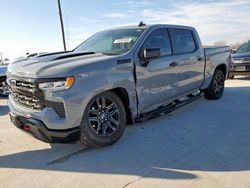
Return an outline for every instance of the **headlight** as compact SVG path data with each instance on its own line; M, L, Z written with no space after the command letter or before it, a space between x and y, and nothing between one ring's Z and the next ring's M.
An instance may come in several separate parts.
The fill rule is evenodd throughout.
M238 63L243 63L243 59L233 59L232 62L237 64Z
M49 82L41 83L39 84L39 88L43 90L64 90L68 89L73 86L74 82L75 82L75 78L73 77L67 77L65 80L61 81L57 81Z

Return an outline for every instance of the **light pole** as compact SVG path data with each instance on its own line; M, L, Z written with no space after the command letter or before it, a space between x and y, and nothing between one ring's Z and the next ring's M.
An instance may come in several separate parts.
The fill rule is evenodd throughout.
M61 7L60 0L58 0L58 4L59 14L61 27L62 37L63 41L64 51L66 51L66 45L65 38L64 29L62 15Z

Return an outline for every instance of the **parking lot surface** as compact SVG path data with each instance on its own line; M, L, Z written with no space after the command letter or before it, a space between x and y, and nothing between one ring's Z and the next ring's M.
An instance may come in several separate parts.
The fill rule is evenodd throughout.
M227 80L224 96L220 100L211 101L201 98L171 113L146 122L128 126L122 138L113 146L97 149L89 149L79 144L58 144L50 145L39 141L14 127L9 120L8 114L7 99L0 98L0 187L72 187L121 188L125 187L142 188L190 187L194 188L215 187L250 188L250 77L240 77L234 80Z

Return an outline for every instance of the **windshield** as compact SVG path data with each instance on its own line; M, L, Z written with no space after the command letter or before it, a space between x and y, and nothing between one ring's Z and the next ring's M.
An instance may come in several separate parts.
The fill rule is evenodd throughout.
M243 44L237 49L236 53L250 53L250 41L248 42L247 42Z
M88 39L74 50L76 52L89 52L102 53L106 54L115 55L122 54L127 52L131 49L142 33L143 33L144 29L121 29L119 30L114 30L104 31L97 33Z

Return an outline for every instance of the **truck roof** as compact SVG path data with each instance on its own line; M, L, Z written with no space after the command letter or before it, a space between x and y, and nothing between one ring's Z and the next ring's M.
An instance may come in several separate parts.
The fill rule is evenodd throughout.
M124 26L118 27L107 29L108 30L112 30L127 29L145 29L149 28L162 27L177 28L184 29L189 29L193 30L196 28L189 26L180 25L168 24L158 24L146 25L146 24L142 26L136 25Z

